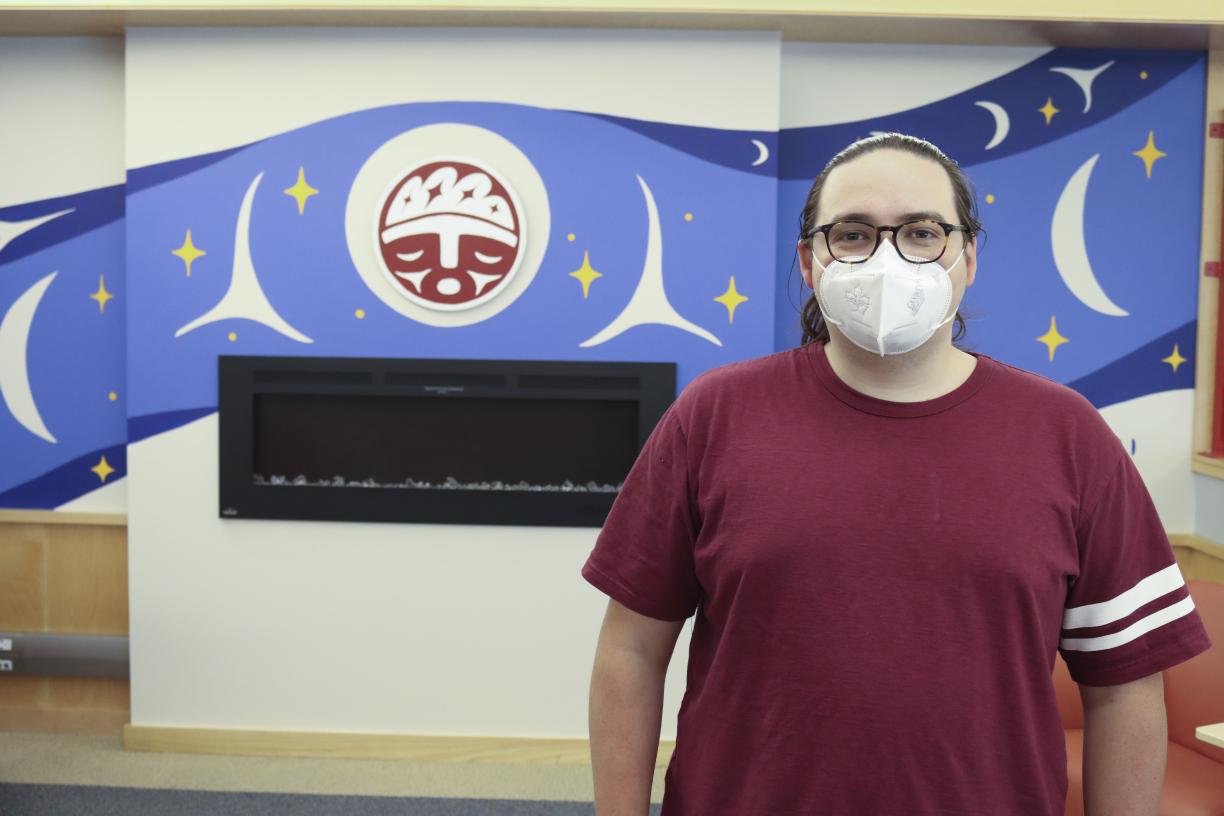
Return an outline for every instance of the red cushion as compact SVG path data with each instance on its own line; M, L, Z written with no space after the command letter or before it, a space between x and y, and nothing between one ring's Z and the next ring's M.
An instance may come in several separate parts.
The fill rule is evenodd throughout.
M1178 744L1170 742L1168 750L1168 761L1159 814L1163 816L1224 816L1224 766Z
M1082 729L1084 723L1082 705L1078 684L1070 677L1069 671L1061 655L1056 653L1054 671L1052 677L1057 701L1064 729Z
M1169 743L1167 763L1159 816L1224 816L1224 766L1174 743ZM1066 816L1084 816L1083 797L1082 759L1084 733L1081 728L1065 730L1065 740L1068 763L1068 792L1065 812Z
M1194 735L1196 726L1224 722L1224 584L1198 580L1187 581L1191 596L1213 644L1209 650L1164 672L1166 706L1170 741L1221 764L1220 771L1224 775L1224 750L1197 739Z

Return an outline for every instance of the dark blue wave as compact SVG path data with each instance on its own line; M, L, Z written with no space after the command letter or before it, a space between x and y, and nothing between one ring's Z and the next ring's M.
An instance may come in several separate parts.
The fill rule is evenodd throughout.
M717 165L758 175L772 177L777 171L779 133L772 131L725 130L705 127L671 124L593 113L580 114L617 125L664 145ZM759 150L751 141L758 138L768 149L768 158L757 167L752 164L759 159Z
M1201 51L1095 50L1060 48L1052 51L1010 73L934 103L881 117L843 124L787 129L780 132L780 179L811 181L838 150L873 131L897 131L936 140L942 150L966 167L1024 152L1060 139L1101 122L1156 91L1204 59ZM1082 113L1084 97L1077 84L1067 76L1049 71L1053 67L1093 68L1112 60L1116 63L1097 77L1092 86L1093 98L1090 112ZM1006 139L992 150L984 149L996 130L993 115L973 104L977 101L994 101L1009 112L1010 130ZM1060 110L1047 125L1039 110L1051 96ZM949 127L949 122L961 122L960 127Z
M217 411L216 406L210 406L170 411L128 418L128 440L129 444L181 426Z
M1182 356L1189 358L1193 356L1196 340L1196 321L1190 321L1097 370L1067 384L1086 398L1098 409L1149 394L1194 387L1194 359L1189 359L1174 371L1170 364L1161 362L1163 358L1168 357L1176 344Z
M251 146L251 144L212 153L129 170L126 183L59 197L0 208L0 221L24 221L68 209L73 211L17 237L0 251L0 266L124 218L126 196L197 171Z
M125 212L125 194L123 185L114 185L80 193L0 208L0 221L23 221L70 209L73 211L18 236L0 250L0 266L121 219Z
M115 471L106 477L106 484L126 476L126 445L116 445L91 452L70 461L29 481L0 493L0 507L27 509L52 509L81 496L101 486L99 476L90 470L105 456L108 464Z

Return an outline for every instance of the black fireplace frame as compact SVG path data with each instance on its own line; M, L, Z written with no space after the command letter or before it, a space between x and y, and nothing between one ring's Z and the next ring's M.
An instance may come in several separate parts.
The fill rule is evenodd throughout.
M601 527L617 493L588 492L415 489L392 487L334 487L315 485L256 485L253 480L255 449L255 399L258 394L312 394L405 395L440 399L481 397L636 401L638 405L638 452L676 394L676 365L672 363L322 357L218 356L219 467L219 516L226 519L260 519Z

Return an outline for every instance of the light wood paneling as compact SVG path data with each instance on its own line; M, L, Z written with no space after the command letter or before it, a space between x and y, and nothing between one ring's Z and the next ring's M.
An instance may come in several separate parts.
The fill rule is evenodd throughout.
M75 710L82 709L130 713L130 682L126 679L104 678L86 678L50 677L45 679L48 685L49 701L45 707L56 709Z
M1182 548L1175 548L1174 553L1185 580L1204 580L1219 583L1224 583L1224 560L1217 559L1204 553Z
M0 629L12 631L44 631L46 624L45 596L46 580L45 554L47 535L44 526L28 524L0 525Z
M0 707L7 708L45 708L49 703L49 690L46 678L40 677L13 675L0 675Z
M1175 534L1170 536L1170 540L1176 560L1185 580L1203 580L1224 583L1224 546L1196 535L1188 534Z
M47 631L59 633L122 635L128 633L128 566L125 528L64 526L47 526Z
M232 755L404 759L426 762L465 762L590 765L589 741L581 739L546 739L431 736L427 735L177 728L128 725L124 729L124 745L127 750ZM674 749L674 741L662 741L655 767L665 767Z
M11 708L0 707L0 731L102 735L119 735L130 718L130 713L104 710L66 710Z
M39 521L0 522L0 630L37 633L122 635L128 632L127 531L123 525L87 526ZM130 683L125 679L18 676L0 676L0 731L16 730L115 735L130 719Z

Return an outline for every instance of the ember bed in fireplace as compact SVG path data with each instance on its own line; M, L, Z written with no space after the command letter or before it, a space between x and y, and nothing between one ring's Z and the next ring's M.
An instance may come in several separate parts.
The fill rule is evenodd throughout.
M639 450L676 393L674 363L579 363L575 362L223 356L219 358L220 516L230 518L578 526L601 526Z

